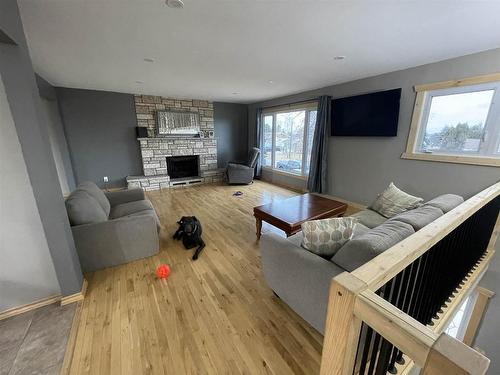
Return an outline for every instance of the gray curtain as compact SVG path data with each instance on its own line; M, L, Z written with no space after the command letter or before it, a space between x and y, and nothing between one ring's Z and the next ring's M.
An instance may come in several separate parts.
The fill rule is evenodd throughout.
M263 141L262 116L262 108L257 108L256 111L256 126L255 139L254 143L257 148L261 151L257 161L255 175L255 177L260 178L261 174L261 165L263 150Z
M328 141L329 131L331 124L331 96L321 96L318 101L318 108L313 142L310 163L308 183L307 187L310 192L323 193L327 192L327 170L328 148Z

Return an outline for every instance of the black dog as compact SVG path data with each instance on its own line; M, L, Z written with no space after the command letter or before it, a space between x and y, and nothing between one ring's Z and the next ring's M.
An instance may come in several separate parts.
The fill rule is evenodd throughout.
M206 245L201 237L202 233L202 227L200 221L196 217L192 216L184 216L176 223L180 224L178 229L173 236L173 239L180 240L181 238L186 249L197 248L192 258L194 260L198 259L199 255Z

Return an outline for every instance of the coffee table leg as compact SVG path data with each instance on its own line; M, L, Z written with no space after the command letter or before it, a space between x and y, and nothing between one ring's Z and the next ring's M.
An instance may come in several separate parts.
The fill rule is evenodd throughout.
M258 218L256 218L256 231L257 239L260 240L261 234L262 224L262 220Z

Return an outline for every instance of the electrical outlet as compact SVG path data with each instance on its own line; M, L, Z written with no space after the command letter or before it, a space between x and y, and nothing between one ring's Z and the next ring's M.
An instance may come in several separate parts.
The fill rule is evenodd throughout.
M105 183L109 182L108 176L104 176L103 179L103 180Z

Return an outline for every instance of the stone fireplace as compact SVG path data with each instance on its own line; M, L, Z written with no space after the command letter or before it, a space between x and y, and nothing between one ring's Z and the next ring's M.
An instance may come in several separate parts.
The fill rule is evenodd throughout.
M213 103L201 100L195 100L175 99L156 96L135 95L135 104L138 127L147 127L149 137L138 139L140 146L144 176L127 176L128 188L142 188L146 190L155 190L185 184L222 181L223 171L217 168L217 141L214 135ZM159 110L184 111L198 113L200 122L200 129L204 136L203 138L199 137L187 136L162 137L156 136L156 112ZM172 158L185 157L195 157L199 173L193 176L177 177L172 177L167 164L167 160L175 160ZM177 178L183 178L182 184L178 182ZM185 174L184 172L176 171L178 173ZM188 177L194 177L191 181Z

